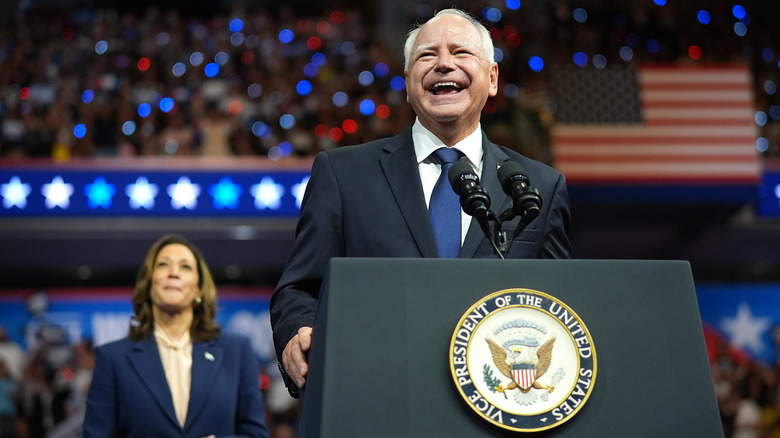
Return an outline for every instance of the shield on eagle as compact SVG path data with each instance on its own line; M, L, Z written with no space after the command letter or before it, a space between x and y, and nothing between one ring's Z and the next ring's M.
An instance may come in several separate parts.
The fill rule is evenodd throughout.
M536 366L532 363L519 363L515 364L512 364L512 373L513 379L521 389L525 391L529 390L536 379Z

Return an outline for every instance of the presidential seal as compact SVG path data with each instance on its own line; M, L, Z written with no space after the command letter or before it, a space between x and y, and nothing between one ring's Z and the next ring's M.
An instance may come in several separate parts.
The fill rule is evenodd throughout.
M519 432L530 432L551 429L571 419L586 403L593 389L596 377L596 353L590 333L578 315L564 303L545 293L529 289L507 289L490 294L475 304L463 315L453 333L449 351L450 368L454 383L466 403L483 419L502 428Z

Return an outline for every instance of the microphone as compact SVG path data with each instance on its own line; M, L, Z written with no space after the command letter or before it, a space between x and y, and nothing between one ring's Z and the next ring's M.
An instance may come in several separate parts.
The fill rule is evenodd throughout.
M503 190L513 200L513 213L522 217L524 222L529 222L536 218L539 214L542 206L542 199L537 189L530 187L530 182L521 164L513 161L508 161L501 166L498 170L498 178Z
M471 166L466 161L458 161L452 165L449 171L448 177L453 190L460 196L462 209L470 216L488 218L490 217L490 199L487 193L479 184L479 178L474 172Z

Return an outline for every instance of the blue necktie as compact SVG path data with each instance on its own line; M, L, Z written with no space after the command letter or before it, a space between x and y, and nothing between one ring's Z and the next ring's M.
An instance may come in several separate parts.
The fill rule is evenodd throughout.
M448 178L449 169L462 156L457 149L442 147L433 152L437 162L441 164L441 174L433 190L430 201L429 214L440 259L441 258L457 258L459 254L461 245L461 209L459 195L453 190Z

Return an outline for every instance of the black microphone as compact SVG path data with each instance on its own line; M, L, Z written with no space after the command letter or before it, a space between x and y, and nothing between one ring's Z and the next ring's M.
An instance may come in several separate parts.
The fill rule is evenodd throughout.
M479 178L474 172L471 166L466 161L458 161L451 166L448 175L449 180L454 191L460 196L462 208L466 213L479 219L483 217L487 220L490 216L490 199L487 193L479 184Z
M515 215L520 215L526 223L534 219L539 215L542 204L542 199L537 189L531 187L530 182L522 165L513 161L508 161L501 166L497 171L499 180L503 190L513 200L513 211Z

